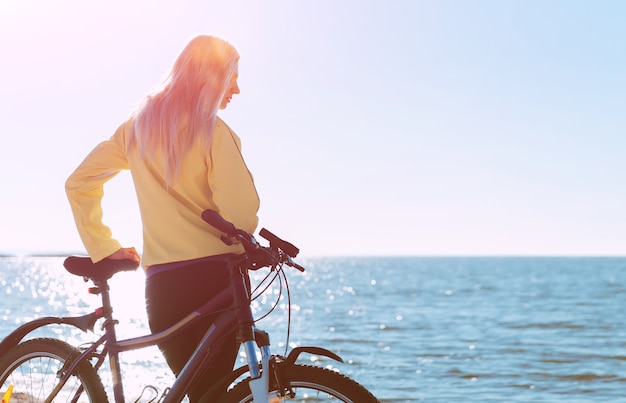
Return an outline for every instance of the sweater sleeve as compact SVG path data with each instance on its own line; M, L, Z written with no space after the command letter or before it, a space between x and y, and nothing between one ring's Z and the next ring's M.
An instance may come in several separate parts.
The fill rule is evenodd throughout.
M208 164L209 185L212 191L213 201L220 215L240 228L252 233L256 230L258 222L257 212L259 207L259 199L252 175L248 169L241 153L241 142L237 135L222 121L218 119L215 130L210 152Z
M118 174L121 170L128 169L128 163L125 150L125 138L127 134L128 124L123 124L110 139L99 144L92 150L66 181L65 188L80 237L93 262L97 262L117 251L121 246L119 242L112 237L112 232L103 222L102 199L104 195L104 184Z

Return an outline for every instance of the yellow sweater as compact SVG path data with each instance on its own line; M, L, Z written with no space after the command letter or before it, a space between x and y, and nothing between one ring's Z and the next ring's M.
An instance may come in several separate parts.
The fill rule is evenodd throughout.
M219 239L219 233L203 220L198 214L182 204L163 187L147 168L146 163L151 163L157 172L164 178L164 156L156 155L148 159L143 159L136 147L130 153L126 151L133 119L121 125L112 137L96 146L66 181L66 191L79 233L87 251L94 262L100 261L122 247L112 236L111 230L102 222L102 209L101 202L104 192L104 184L122 170L130 169L138 199L143 226L143 248L142 265L147 268L152 265L181 261L226 253L243 253L243 248L239 245L228 246ZM241 147L240 140L219 117L216 122L212 143L208 155L201 144L188 152L181 166L181 173L173 187L181 196L200 209L214 209L237 227L253 233L258 225L257 213L259 206L259 199L252 176L246 166L240 151Z

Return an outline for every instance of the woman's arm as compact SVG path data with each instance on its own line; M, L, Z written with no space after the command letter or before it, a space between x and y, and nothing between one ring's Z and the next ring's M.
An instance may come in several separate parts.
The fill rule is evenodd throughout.
M113 254L121 248L120 243L112 237L112 232L102 221L103 212L101 203L104 192L104 184L124 169L128 169L128 163L126 157L124 141L126 132L126 125L122 125L110 139L101 143L94 148L70 176L65 183L66 194L69 200L79 234L87 251L95 263Z

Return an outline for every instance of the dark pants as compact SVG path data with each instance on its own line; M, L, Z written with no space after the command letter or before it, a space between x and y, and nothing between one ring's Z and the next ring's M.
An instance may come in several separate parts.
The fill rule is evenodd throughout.
M149 276L146 282L146 306L151 331L155 333L168 328L197 308L228 286L229 277L226 259L208 262L194 263L185 266ZM196 325L181 332L159 346L174 374L178 376L187 361L214 320L214 316L209 316ZM234 331L227 339L217 358L194 389L190 390L189 397L191 402L196 402L213 383L232 370L236 359L239 346Z

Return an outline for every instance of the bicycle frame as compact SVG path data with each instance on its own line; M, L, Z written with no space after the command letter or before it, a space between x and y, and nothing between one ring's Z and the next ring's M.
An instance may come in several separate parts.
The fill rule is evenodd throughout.
M325 356L343 363L340 357L328 350L318 347L298 347L291 350L287 357L271 355L269 337L265 332L255 329L254 320L250 306L251 291L248 287L247 272L270 264L260 265L253 260L249 262L246 254L245 262L236 257L229 261L230 285L209 301L167 329L157 333L121 340L117 339L109 290L108 280L117 272L135 270L138 263L131 261L103 261L93 264L88 257L69 257L63 265L71 273L92 280L95 285L89 292L101 295L102 307L89 314L77 317L47 317L36 319L19 327L0 342L0 355L4 354L19 343L31 332L40 327L53 324L61 324L74 326L85 332L92 331L97 321L103 319L104 334L76 357L68 357L59 375L61 379L45 402L52 401L80 363L96 358L95 369L99 370L108 356L112 377L115 403L125 403L119 353L156 345L208 315L218 314L214 321L163 399L163 403L180 402L206 369L210 367L225 335L236 329L247 358L247 365L236 369L208 386L202 402L211 402L240 376L249 373L250 378L249 385L254 402L269 402L268 387L270 379L281 395L288 392L282 381L277 368L288 371L302 352ZM218 214L210 210L204 210L203 219L226 234L222 239L226 243L231 238L236 238L244 244L247 253L261 248L252 235L237 229L228 222L216 222ZM262 229L260 235L283 252L271 267L275 269L284 263L304 272L304 269L290 259L299 252L295 246ZM261 364L257 358L256 346L261 350Z
M56 323L73 325L85 331L99 319L104 319L104 334L80 355L67 363L57 386L46 401L52 401L76 368L83 361L95 357L99 360L95 365L96 369L100 368L108 354L113 383L114 398L116 403L125 403L119 356L119 353L145 348L162 342L209 314L220 313L205 335L164 398L163 403L180 402L205 368L210 366L215 352L219 350L221 338L237 327L248 359L248 366L252 379L260 378L259 363L255 352L254 323L249 303L249 293L245 279L246 269L230 264L230 285L209 301L167 329L157 333L121 340L117 340L108 284L107 280L94 280L95 287L101 295L103 306L92 313L81 317L53 318L40 318L37 322L24 325L24 331L19 328L6 338L4 342L17 340L16 344L29 332L44 325ZM269 359L269 339L266 346L260 346L265 359ZM101 352L97 352L100 346L104 346Z

